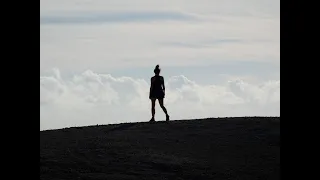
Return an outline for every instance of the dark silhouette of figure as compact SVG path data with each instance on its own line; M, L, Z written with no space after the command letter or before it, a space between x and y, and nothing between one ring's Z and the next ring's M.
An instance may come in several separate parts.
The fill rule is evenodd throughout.
M154 122L155 121L154 117L155 113L155 103L158 98L158 100L159 104L162 109L166 115L166 121L169 121L169 116L165 107L164 106L163 102L165 95L165 90L164 79L163 77L159 75L161 70L160 71L159 65L157 65L154 70L155 76L151 77L151 84L150 89L149 98L151 101L151 107L152 117L150 121L150 122Z

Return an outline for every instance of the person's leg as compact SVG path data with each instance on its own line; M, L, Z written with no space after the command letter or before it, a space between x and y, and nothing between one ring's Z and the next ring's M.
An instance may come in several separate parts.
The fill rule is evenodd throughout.
M151 110L152 116L151 121L154 121L155 111L155 104L156 100L157 99L153 98L151 100Z
M166 120L168 121L169 120L169 116L167 112L167 110L164 105L163 102L163 100L165 99L161 98L159 100L158 98L159 104L160 106L166 115Z

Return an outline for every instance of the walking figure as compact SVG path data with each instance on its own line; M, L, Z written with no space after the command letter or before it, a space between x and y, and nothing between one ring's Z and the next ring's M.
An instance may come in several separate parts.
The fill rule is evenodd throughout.
M149 95L149 99L151 100L151 107L152 117L150 121L150 122L154 122L156 120L154 119L155 113L155 103L158 98L158 100L159 104L162 109L166 115L166 121L169 121L169 116L166 109L163 104L165 95L165 88L164 79L163 77L159 75L161 70L160 71L159 65L157 65L154 70L155 75L152 77L151 78L151 83Z

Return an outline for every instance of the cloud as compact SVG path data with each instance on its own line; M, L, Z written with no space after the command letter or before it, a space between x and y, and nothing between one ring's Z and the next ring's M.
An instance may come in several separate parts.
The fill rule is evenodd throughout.
M51 75L40 76L40 130L76 126L129 122L148 121L150 117L150 103L148 97L149 83L149 79L140 79L128 77L115 77L109 74L98 74L90 70L75 75L71 78L64 78L56 68ZM254 115L269 116L280 116L280 80L269 81L258 84L250 84L240 79L233 79L221 85L201 85L193 81L182 75L165 77L166 83L166 94L165 105L173 119L183 119L207 117L230 116L250 116ZM160 120L164 119L164 114L157 104L156 111L156 118Z
M114 12L137 11L181 11L198 14L209 15L232 15L237 16L241 15L254 16L280 16L280 0L265 0L261 1L251 0L198 0L152 0L154 1L146 0L137 0L133 1L129 0L97 0L93 1L83 0L70 0L66 1L62 0L40 0L40 14L43 15L58 13L83 12L83 11L90 12L96 11L103 12Z
M238 62L266 62L274 64L279 64L280 56L280 24L278 19L262 19L254 17L218 17L214 22L207 20L196 22L177 21L143 22L133 22L89 25L85 24L70 25L66 24L62 25L50 24L40 26L40 70L46 70L55 67L69 71L73 70L82 71L89 69L96 71L103 69L111 69L129 67L144 67L156 64L160 62L164 66L179 66L210 65L219 63ZM77 66L73 66L76 62Z
M136 22L145 22L164 21L168 20L175 21L187 21L196 20L196 17L190 15L177 12L163 12L136 12L114 13L100 13L96 12L90 13L78 13L67 15L52 15L44 16L40 17L40 24L71 24L86 23L90 24L95 23L113 23Z
M85 0L72 0L68 1L54 0L40 0L40 9L41 23L40 28L40 64L41 70L47 70L53 67L58 67L63 70L73 71L71 70L83 71L88 68L97 71L101 69L110 69L128 67L139 67L152 65L159 62L163 65L169 66L194 65L204 65L234 61L250 61L254 62L261 61L273 63L279 63L280 55L280 5L279 0L260 1L248 0L201 0L197 1L191 0L137 0L133 1L127 0L112 0L108 1L102 0L89 1Z

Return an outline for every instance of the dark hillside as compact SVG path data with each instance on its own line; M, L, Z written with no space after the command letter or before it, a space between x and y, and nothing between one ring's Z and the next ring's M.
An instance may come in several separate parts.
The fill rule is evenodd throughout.
M156 180L173 179L180 180L185 179L196 180L200 179L223 180L229 179L236 180L275 180L280 179L280 117L239 117L235 118L215 118L192 120L183 120L167 122L146 123L130 123L111 125L82 127L43 131L40 132L40 180L52 180L65 179L76 180L80 179L87 180L112 180L137 179Z

